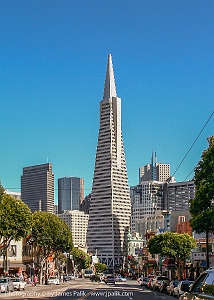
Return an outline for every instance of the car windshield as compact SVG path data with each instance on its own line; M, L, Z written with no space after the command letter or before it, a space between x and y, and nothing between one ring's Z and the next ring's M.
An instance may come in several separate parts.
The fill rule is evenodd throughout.
M15 282L20 282L20 279L18 278L12 278L12 281Z
M0 283L6 283L6 279L2 278L0 279Z
M180 284L185 285L189 285L195 281L184 281Z

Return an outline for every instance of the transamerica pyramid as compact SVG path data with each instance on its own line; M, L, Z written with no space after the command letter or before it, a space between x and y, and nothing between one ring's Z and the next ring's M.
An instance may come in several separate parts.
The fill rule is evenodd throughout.
M94 255L97 254L100 262L106 264L110 267L121 267L125 260L126 250L126 238L130 224L131 208L129 187L121 128L121 99L117 97L111 53L108 57L103 99L100 103L100 124L96 157L93 181L91 200L89 214L89 219L87 235L87 243L88 251Z

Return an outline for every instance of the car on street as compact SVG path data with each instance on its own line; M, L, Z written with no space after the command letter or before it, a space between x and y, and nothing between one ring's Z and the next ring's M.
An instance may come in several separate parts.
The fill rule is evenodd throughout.
M205 300L213 300L214 298L214 268L210 268L202 273L194 282L194 283L190 285L189 289L190 290L186 292L179 297L179 300Z
M172 279L169 283L169 285L167 285L166 290L166 294L168 294L172 296L174 295L174 288L178 285L179 281L178 279L174 279L173 281Z
M69 276L67 274L63 274L63 282L66 282L71 280Z
M165 280L161 280L158 286L158 289L161 293L166 292L166 288L169 284L170 280L168 279L163 279Z
M93 274L93 270L91 269L85 269L84 272L84 278L91 278L89 277Z
M14 290L20 291L21 290L25 290L26 286L26 282L18 277L14 277L16 278L11 278L12 282L13 282Z
M150 290L151 283L153 279L153 278L156 276L152 275L148 277L149 279L147 283L147 288L149 288Z
M101 280L100 276L98 274L94 274L90 276L90 278L91 282L100 282Z
M47 282L49 285L52 284L59 285L59 278L55 276L50 276L47 281Z
M72 280L75 280L76 279L75 275L71 274L66 275Z
M118 275L115 277L115 281L118 282L125 282L126 280L126 278L120 275Z
M109 275L105 277L104 282L107 284L115 284L115 277L113 275Z
M159 290L159 285L162 280L169 280L169 278L165 276L155 276L152 280L150 285L150 289L154 291L157 290Z
M147 286L147 282L148 284L149 278L147 277L141 277L140 284L142 286L148 287Z
M0 279L0 292L13 292L14 290L14 286L12 281L11 278L7 277L6 278L2 277Z
M179 298L183 293L189 291L189 287L192 283L193 285L193 281L186 280L182 280L182 282L181 280L175 288L174 286L174 292L173 294L174 296Z

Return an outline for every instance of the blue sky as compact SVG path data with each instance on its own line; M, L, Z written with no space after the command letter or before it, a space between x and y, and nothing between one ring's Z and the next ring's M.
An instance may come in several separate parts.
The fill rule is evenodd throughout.
M0 159L0 179L4 187L13 190L20 191L20 179L23 167L48 162L52 162L56 189L58 178L68 176L84 177L85 183L85 196L91 192L99 126L99 103L102 99L108 52L112 54L118 96L122 99L122 127L128 174L130 186L138 184L138 168L150 162L152 151L157 151L158 162L171 163L171 176L189 149L210 116L214 109L214 0L209 0L95 0L0 0L0 120L1 136ZM210 120L175 175L178 181L183 181L194 168L201 158L202 151L208 147L207 138L214 134L214 115Z

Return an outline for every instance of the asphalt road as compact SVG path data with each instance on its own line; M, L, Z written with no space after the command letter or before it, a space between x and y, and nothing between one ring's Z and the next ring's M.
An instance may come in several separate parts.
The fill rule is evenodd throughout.
M166 295L158 292L153 292L145 288L142 288L136 281L130 280L120 283L119 282L114 285L107 284L103 283L93 283L89 280L80 278L65 283L61 283L59 286L54 285L42 286L37 285L36 287L32 286L27 286L24 291L16 291L9 293L1 293L0 296L1 299L10 300L22 300L35 299L46 300L50 299L57 300L107 300L105 299L114 300L141 300L139 299L148 300L171 300L176 299L171 296Z

